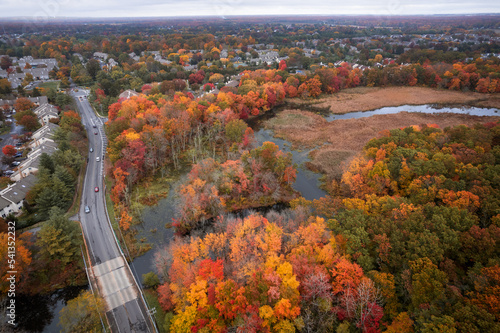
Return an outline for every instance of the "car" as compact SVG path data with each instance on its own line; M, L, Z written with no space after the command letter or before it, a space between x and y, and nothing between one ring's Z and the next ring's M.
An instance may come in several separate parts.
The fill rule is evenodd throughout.
M4 173L4 174L9 175L15 174L14 173L14 171L12 170L6 170Z
M99 187L95 187L94 190L95 192L99 192Z
M94 151L93 148L90 148L90 152L92 153Z
M22 152L19 152L15 154L14 157L15 158L22 157Z
M85 213L90 213L90 209L89 206L85 206L85 210L84 208Z
M12 166L17 166L22 163L18 161L14 161L13 163L12 161Z
M99 162L100 161L100 157L98 157L100 156L96 157L96 161Z
M93 124L93 128L97 128L96 124Z
M93 133L96 135L99 133L96 131Z

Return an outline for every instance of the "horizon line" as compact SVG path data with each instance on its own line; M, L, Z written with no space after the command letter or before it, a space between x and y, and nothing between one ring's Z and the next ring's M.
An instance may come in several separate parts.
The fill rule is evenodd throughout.
M393 17L440 16L495 16L500 15L500 12L493 13L489 12L488 13L482 12L472 12L468 13L446 13L424 14L392 14L388 13L382 14L379 13L375 14L366 13L354 14L279 14L243 14L221 15L186 15L164 16L63 16L47 17L47 19L53 21L69 19L92 19L90 20L99 19L113 20L126 19L171 19L180 18L184 19L189 18L219 18L223 19L245 17L344 17L355 17L370 16L374 17L378 16ZM5 20L13 21L30 19L31 15L29 16L12 16L0 17L0 21Z

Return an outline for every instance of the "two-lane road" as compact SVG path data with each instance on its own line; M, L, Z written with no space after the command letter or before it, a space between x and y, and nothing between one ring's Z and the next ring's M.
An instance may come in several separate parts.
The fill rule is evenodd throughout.
M107 305L107 317L113 332L156 332L148 316L145 304L128 265L119 249L105 211L105 203L103 189L103 163L105 135L103 129L103 122L95 114L84 93L80 91L71 93L76 102L82 118L82 122L87 130L89 146L94 151L88 153L88 163L85 177L80 210L80 219L91 261L92 269L98 285L100 294L104 297ZM85 213L85 206L90 207L90 212ZM97 186L98 192L94 191Z

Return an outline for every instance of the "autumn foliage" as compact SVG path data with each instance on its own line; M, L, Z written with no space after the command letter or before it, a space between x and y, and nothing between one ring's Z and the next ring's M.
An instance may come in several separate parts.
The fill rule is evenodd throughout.
M489 331L498 326L498 270L500 230L499 220L500 202L500 183L497 183L500 123L490 123L472 128L462 126L442 130L434 126L416 126L384 132L380 137L372 140L366 145L363 154L352 161L342 178L339 188L342 195L335 198L327 197L312 205L331 217L329 227L345 240L346 251L380 289L381 295L385 300L384 317L387 321L389 331L421 331L432 328L440 331L453 328L470 331ZM329 204L336 207L333 214L322 207ZM483 321L476 320L477 316L483 316Z
M218 218L213 231L199 238L184 239L180 238L171 243L169 250L172 256L170 265L158 267L168 278L158 290L160 301L165 310L173 310L175 315L171 321L170 332L196 332L201 331L224 332L231 328L243 331L262 332L289 332L300 331L307 327L316 331L331 330L341 322L351 323L367 333L376 329L383 314L383 310L376 286L363 272L360 267L349 260L334 235L327 229L324 219L312 217L307 219L302 213L296 212L289 215L272 214L267 217L253 214L245 218Z
M281 201L286 203L293 197L294 191L291 185L295 180L295 169L292 164L291 154L286 154L280 151L278 146L271 142L265 142L262 146L243 153L239 160L228 160L222 164L212 159L206 159L193 166L189 176L189 182L181 187L180 192L182 202L180 206L181 211L179 219L173 224L182 234L195 227L198 221L217 216L225 210L232 211L252 207L268 206Z
M5 145L2 149L2 153L5 155L10 156L14 156L17 152L16 148L12 145Z

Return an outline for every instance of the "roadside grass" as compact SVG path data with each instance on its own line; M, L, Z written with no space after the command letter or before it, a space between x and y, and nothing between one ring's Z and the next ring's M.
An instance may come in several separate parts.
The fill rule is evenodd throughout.
M166 313L161 307L159 302L158 299L157 293L153 290L149 289L143 289L145 299L150 309L155 309L155 314L154 312L153 316L156 322L158 330L161 333L168 333L165 329L165 325Z
M114 232L117 238L119 247L121 248L126 258L129 262L135 258L143 254L151 249L151 245L146 243L141 243L136 237L137 231L132 228L123 233L119 225L119 219L115 216L114 205L112 201L110 196L110 192L112 187L112 181L107 177L105 177L105 199L106 207L111 224Z
M118 239L119 242L122 242L121 234L119 228L119 224L117 220L116 219L114 211L114 205L112 201L110 196L110 192L112 187L112 182L110 181L112 180L107 177L104 178L105 190L105 198L106 208L108 212L109 219L114 230L117 235L119 236ZM119 243L120 247L123 245Z
M76 195L73 201L72 205L67 212L66 215L68 218L78 214L80 206L80 204L82 196L84 180L86 172L87 166L87 164L88 163L84 162L80 171L76 185Z

